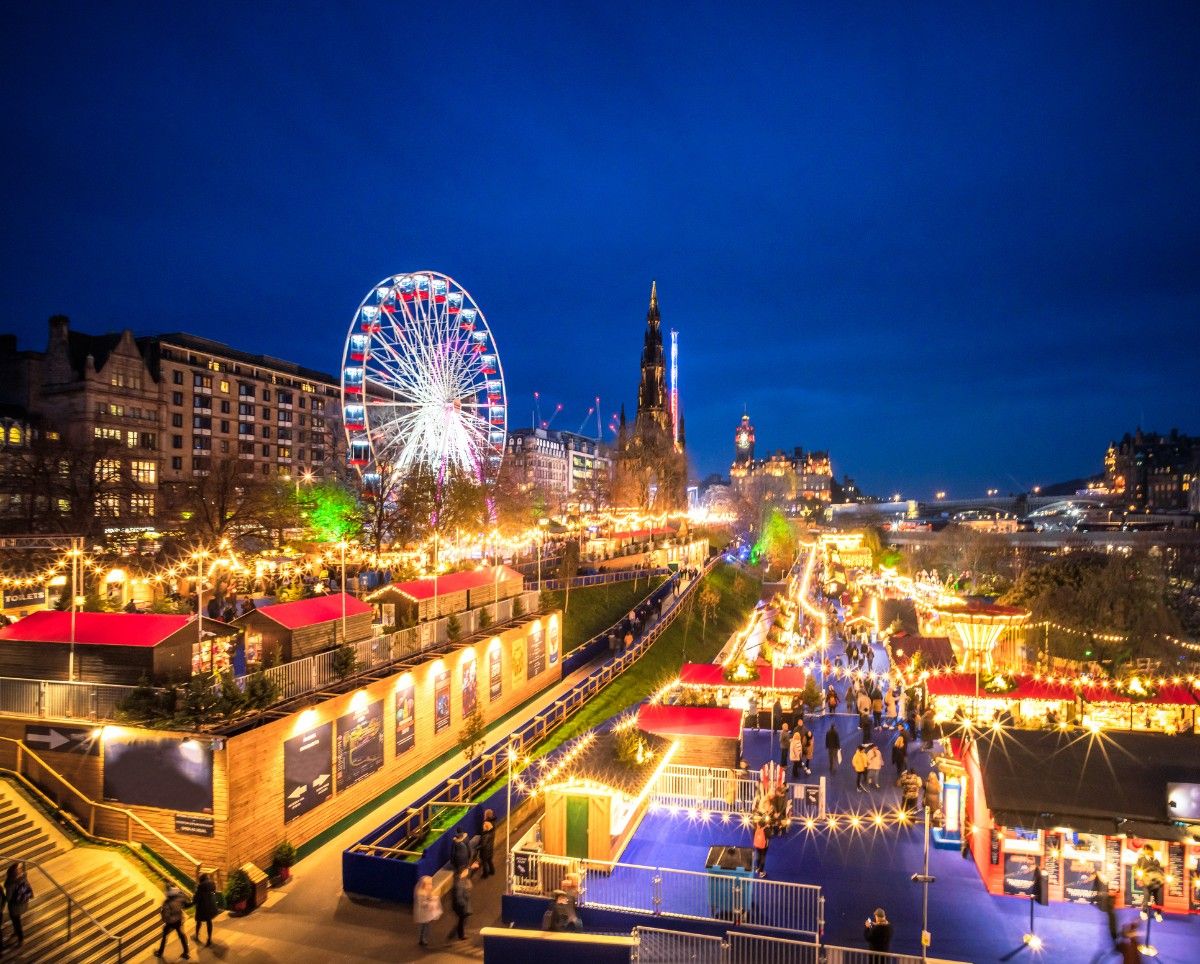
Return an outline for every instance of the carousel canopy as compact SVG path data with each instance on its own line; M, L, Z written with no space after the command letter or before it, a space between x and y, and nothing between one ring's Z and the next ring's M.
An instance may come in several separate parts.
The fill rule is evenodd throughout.
M1197 706L1200 701L1187 685L1170 683L1158 687L1145 698L1136 701L1112 686L1099 683L1074 683L1058 679L1038 678L1034 676L1000 674L1016 687L1006 692L993 692L986 690L981 679L979 694L981 698L1018 700L1029 699L1052 701L1074 701L1077 694L1087 703L1115 702L1122 703L1141 702L1157 705ZM972 673L945 673L931 675L925 682L930 696L974 697L976 692L976 676Z
M645 732L667 737L684 737L695 736L738 740L741 735L742 711L734 709L713 707L689 707L646 704L639 709L638 727Z
M719 664L707 663L701 664L689 663L682 666L680 672L680 681L687 685L719 687L732 687L799 691L804 689L807 677L803 667L787 666L774 669L766 662L759 662L755 665L759 674L756 680L729 682L725 677L725 667Z
M1121 833L1155 839L1182 839L1183 830L1172 824L1167 809L1167 782L1200 782L1200 737L1131 732L1109 732L1095 738L1051 731L1006 730L1002 733L985 732L976 743L983 779L985 797L996 824L1034 829L1064 826L1083 832L1111 834Z

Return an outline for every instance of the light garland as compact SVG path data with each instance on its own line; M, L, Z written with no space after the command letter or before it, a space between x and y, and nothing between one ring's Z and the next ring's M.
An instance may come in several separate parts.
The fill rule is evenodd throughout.
M823 832L837 833L841 831L858 832L869 830L901 829L913 826L919 822L910 812L900 808L890 811L873 810L865 812L827 813L824 817L808 816L793 816L784 818L785 829L796 827L808 833ZM747 813L738 814L730 811L716 811L701 807L691 807L652 801L649 807L650 812L674 817L685 816L689 822L707 824L716 820L725 825L735 824L748 830L753 824L751 815Z

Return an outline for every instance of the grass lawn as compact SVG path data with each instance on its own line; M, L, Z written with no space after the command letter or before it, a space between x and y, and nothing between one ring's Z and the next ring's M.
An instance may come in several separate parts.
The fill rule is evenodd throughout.
M680 614L666 631L633 666L603 689L533 752L534 757L541 756L627 707L645 698L677 674L682 662L710 662L731 634L743 624L749 612L760 598L761 584L728 565L720 564L705 578L706 584L714 587L720 593L721 601L717 616L708 624L706 637L702 639L698 606L689 630L687 612Z
M650 592L664 581L664 577L656 576L649 580L645 579L572 589L570 593L570 607L564 618L563 651L569 652L611 626L643 600ZM546 593L553 601L552 606L562 609L564 594L561 590Z

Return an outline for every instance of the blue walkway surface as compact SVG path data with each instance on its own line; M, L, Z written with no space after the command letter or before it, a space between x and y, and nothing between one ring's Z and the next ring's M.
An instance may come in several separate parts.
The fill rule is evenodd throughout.
M884 907L894 926L893 951L919 953L922 889L909 879L922 865L923 831L918 825L906 830L892 826L881 829L805 831L802 827L771 841L766 868L771 879L821 885L826 899L826 939L831 943L862 947L863 923L876 907ZM1029 903L1023 899L988 894L973 862L955 851L931 850L930 871L938 880L930 887L929 926L934 956L969 962L1014 961L1085 962L1114 961L1104 916L1093 907L1058 903L1036 909L1036 933L1045 941L1045 950L1035 955L1021 943L1029 922ZM900 801L889 753L894 731L876 731L874 738L884 752L883 790L856 793L849 756L860 737L856 716L811 719L817 742L812 778L827 775L827 810L840 814L895 810ZM657 812L646 816L622 858L622 862L701 871L710 845L751 846L750 831L715 819L704 825L688 815ZM1171 915L1153 926L1152 937L1161 961L1200 963L1200 917ZM752 768L779 757L773 733L753 730L746 733L744 751ZM830 777L824 747L825 731L832 722L842 737L842 766ZM929 758L923 751L911 751L908 762L922 777L929 771ZM885 655L877 653L876 669L884 669ZM1135 914L1126 908L1121 919Z

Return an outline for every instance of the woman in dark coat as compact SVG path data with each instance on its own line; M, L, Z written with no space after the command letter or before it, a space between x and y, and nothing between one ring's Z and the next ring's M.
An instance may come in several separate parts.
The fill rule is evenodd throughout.
M4 892L10 919L17 942L17 947L22 946L24 937L22 922L22 917L34 895L25 873L24 862L18 861L9 865L4 884Z
M449 938L457 936L457 940L466 940L465 930L467 919L473 912L471 900L472 886L469 868L464 868L458 872L452 892L452 908L457 916L457 922L455 930L450 933Z
M480 835L479 852L479 858L481 869L481 877L485 879L496 873L494 865L495 829L494 821L495 815L493 810L489 809L485 811Z
M212 946L212 923L218 912L216 886L209 874L203 873L200 877L194 896L195 916L195 941L200 944L200 928L202 923L206 925L207 931L205 946Z
M907 742L903 729L897 733L896 739L892 742L891 757L893 763L896 768L898 776L903 773L907 765Z

